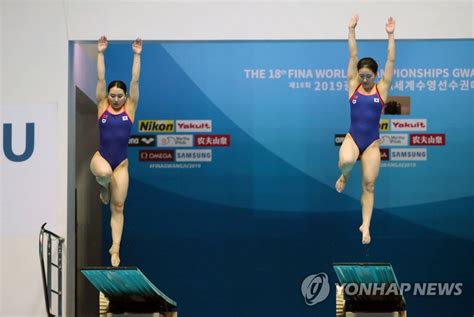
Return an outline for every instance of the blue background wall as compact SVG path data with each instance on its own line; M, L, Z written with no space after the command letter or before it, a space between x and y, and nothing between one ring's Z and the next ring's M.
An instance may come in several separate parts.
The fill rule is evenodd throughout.
M140 162L137 153L150 147L129 147L131 183L125 209L126 221L121 252L122 265L136 265L162 290L178 302L182 316L328 316L335 312L334 288L327 300L315 306L307 306L299 288L306 275L327 272L331 283L338 282L331 266L333 262L391 262L400 282L463 282L462 296L406 296L409 314L415 316L467 316L472 314L474 251L474 208L472 127L474 92L473 40L397 41L397 75L394 79L391 96L410 96L411 114L406 116L383 116L383 119L425 119L429 125L426 131L401 133L445 134L446 144L442 146L423 146L387 147L391 149L426 149L427 159L423 161L384 161L376 186L376 204L371 228L372 242L368 247L360 244L360 174L358 164L343 195L332 189L339 174L337 169L338 149L334 142L334 135L347 133L349 125L349 108L344 73L338 78L316 78L318 73L345 72L347 65L347 43L343 41L201 42L144 43L139 105L133 135L155 135L160 133L138 133L138 120L212 120L212 132L187 134L229 134L231 141L230 147L212 147L212 162L203 162L193 168L179 168L166 162ZM132 53L128 44L110 44L106 54L107 83L114 79L130 80ZM386 41L359 41L359 57L373 56L383 70L386 54ZM290 69L309 70L313 78L292 78ZM104 217L104 250L108 249L110 238L108 217ZM265 78L247 78L246 70L265 70ZM276 78L277 70L283 70L281 78ZM160 168L151 168L152 163L162 164ZM109 262L108 255L104 255L104 264ZM405 75L415 68L415 74Z

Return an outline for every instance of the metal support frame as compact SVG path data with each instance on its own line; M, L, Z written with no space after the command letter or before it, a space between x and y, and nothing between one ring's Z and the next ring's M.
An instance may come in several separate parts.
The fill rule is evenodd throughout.
M46 223L44 223L41 228L39 236L39 255L42 277L46 309L48 317L62 317L62 251L64 239L56 234L46 229L45 230ZM52 289L52 274L53 266L57 271L57 289ZM53 293L56 297L57 301L57 315L53 315L51 306L52 302L52 297ZM57 250L58 252L56 262L53 262L52 256L53 248L53 242L57 243ZM47 248L46 253L46 266L45 263L44 241L46 237L46 244Z

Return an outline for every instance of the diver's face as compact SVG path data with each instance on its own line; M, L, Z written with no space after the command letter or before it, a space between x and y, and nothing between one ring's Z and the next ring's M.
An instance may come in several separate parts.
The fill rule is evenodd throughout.
M369 89L373 86L376 75L373 71L366 67L359 69L358 74L359 80L362 85L365 89Z
M115 109L120 109L124 104L126 100L126 95L123 89L116 87L112 87L109 91L108 96L109 104Z

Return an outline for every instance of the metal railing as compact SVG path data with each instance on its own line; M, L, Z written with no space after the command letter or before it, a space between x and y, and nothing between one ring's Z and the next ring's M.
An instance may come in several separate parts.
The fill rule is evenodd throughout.
M62 250L64 239L56 234L46 229L45 230L46 223L44 223L41 228L39 236L39 255L41 267L42 278L46 309L48 317L62 317ZM57 271L57 289L52 289L52 274L53 266ZM52 302L52 295L55 294L57 301L56 305L57 315L53 315L51 306ZM57 242L57 258L55 263L52 261L53 241ZM45 261L44 240L46 237L47 249L47 261L45 266Z

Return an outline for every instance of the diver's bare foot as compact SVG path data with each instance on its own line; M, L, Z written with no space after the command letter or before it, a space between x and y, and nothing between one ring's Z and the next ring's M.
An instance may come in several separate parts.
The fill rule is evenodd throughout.
M371 242L371 238L370 233L369 226L360 225L359 230L362 234L362 244L369 244Z
M102 203L106 205L109 204L110 198L109 188L107 186L107 188L102 186L100 192L100 198L102 202Z
M335 185L336 191L340 193L343 191L346 185L347 181L347 177L341 174L341 175L337 181Z
M111 265L114 267L118 267L120 263L119 250L120 249L119 245L115 244L113 244L109 250L109 254L111 255Z

